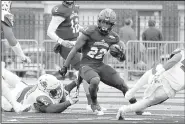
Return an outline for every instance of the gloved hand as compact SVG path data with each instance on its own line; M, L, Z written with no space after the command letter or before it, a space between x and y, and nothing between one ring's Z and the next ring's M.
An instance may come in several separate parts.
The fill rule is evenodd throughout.
M58 43L54 46L54 52L57 53L55 54L60 53L61 45L62 44Z
M22 62L25 63L31 63L31 59L29 57L25 56L23 57L21 57Z
M71 104L72 105L78 102L79 101L78 97L71 97L68 99Z
M63 66L58 72L60 72L58 73L64 77L67 72L67 67Z
M121 62L125 61L126 59L126 54L125 56L124 51L122 47L115 47L119 52L118 56L117 54L117 59Z

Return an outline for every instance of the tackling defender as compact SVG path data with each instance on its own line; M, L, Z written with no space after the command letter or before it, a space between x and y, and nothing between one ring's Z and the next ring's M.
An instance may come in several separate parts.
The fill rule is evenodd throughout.
M123 120L124 116L127 112L131 112L140 111L147 108L148 107L163 103L165 101L170 98L176 97L175 96L175 94L180 91L185 89L184 79L184 75L185 67L184 68L185 62L184 53L184 49L180 49L182 50L177 50L172 53L169 60L164 64L159 64L154 68L147 71L138 81L133 88L128 91L125 96L125 98L129 99L130 98L144 85L148 83L148 87L145 91L144 94L144 98L136 103L131 105L123 106L119 109L116 118L119 120Z
M10 1L2 1L2 5L1 12L2 10L1 21L1 33L3 33L5 38L9 41L8 42L12 49L15 53L15 54L19 56L23 62L27 62L29 63L31 62L30 58L27 57L23 52L19 43L16 39L12 30L13 24L13 16L10 12L12 2ZM10 89L7 84L7 80L11 80L13 78L11 77L4 77L7 75L5 74L7 70L3 67L2 68L2 78L1 76L2 84L2 94L11 104L16 112L19 112L27 110L30 107L28 106L23 106L17 102L16 101L13 96L14 95L10 93Z
M73 57L76 55L78 50L82 49L82 58L79 72L81 77L89 83L89 89L92 101L91 107L93 111L97 112L97 113L101 112L101 109L97 100L97 91L100 80L101 81L106 84L115 88L123 92L124 96L128 89L128 87L124 81L114 69L108 65L104 64L103 61L104 56L107 52L112 44L117 44L121 46L122 46L121 42L119 41L119 37L112 29L116 22L116 13L111 9L104 9L99 13L98 18L98 22L97 20L98 25L93 25L89 26L82 31L82 35L78 37L77 42L74 47L73 47L66 60L62 69L62 72L64 76L67 72L67 68ZM125 59L125 55L122 48L120 47L117 48L119 52L115 55L113 56L115 57L120 61L124 61ZM137 99L133 98L128 101L131 103L135 103Z
M57 53L58 53L63 57L61 58L66 59L69 53L76 42L78 35L79 37L79 32L82 27L79 24L79 19L78 15L79 11L79 6L75 5L74 2L74 1L63 1L62 4L60 4L56 6L52 9L52 19L49 25L47 33L48 36L55 41L57 41L57 43L54 48L54 52ZM81 53L77 53L74 57L70 63L76 70L79 70L80 66ZM84 90L85 90L88 103L89 106L86 107L86 109L90 109L91 100L88 88L88 86L87 82L83 81ZM71 86L75 86L76 84L76 82L74 80L71 84Z
M16 87L10 91L14 94L14 96L18 102L23 104L24 105L31 105L31 109L27 112L32 112L51 113L60 113L67 109L70 106L74 104L78 101L78 97L74 96L75 97L69 97L67 93L71 91L66 91L66 89L69 89L67 84L65 87L64 87L61 81L58 80L55 76L48 74L44 74L38 78L37 82L38 83L33 86L29 86L21 81L19 77L15 75L11 75L16 79L18 79L13 82L16 84ZM3 97L2 98L2 108L7 111L12 111L12 107L7 100ZM12 72L6 72L10 74Z

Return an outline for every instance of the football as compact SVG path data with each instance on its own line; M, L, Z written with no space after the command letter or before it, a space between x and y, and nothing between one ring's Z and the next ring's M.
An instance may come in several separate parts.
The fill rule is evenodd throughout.
M118 44L114 44L110 46L109 50L110 54L114 57L117 57L120 52L119 50L121 50L121 48Z

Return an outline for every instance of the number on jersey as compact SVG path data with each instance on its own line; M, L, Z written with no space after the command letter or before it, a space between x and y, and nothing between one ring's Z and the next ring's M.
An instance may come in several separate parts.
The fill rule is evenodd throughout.
M71 20L71 27L73 31L73 33L78 33L79 31L79 19L77 18L75 18Z
M88 56L92 58L99 59L103 58L103 56L107 53L107 49L102 48L100 49L96 48L98 47L91 47L91 49L87 54Z

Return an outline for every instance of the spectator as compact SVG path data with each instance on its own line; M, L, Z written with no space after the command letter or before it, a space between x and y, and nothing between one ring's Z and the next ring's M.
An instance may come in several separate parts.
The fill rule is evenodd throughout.
M154 21L156 20L149 20L148 23L149 28L144 31L142 35L142 40L145 41L162 41L163 39L163 37L161 31L155 27L156 22Z
M119 34L121 42L122 40L125 44L130 40L136 40L137 39L136 36L135 32L132 28L131 25L132 27L133 23L132 19L126 19L124 23L124 26L121 28L120 29Z
M163 40L163 36L160 30L155 27L156 22L155 21L155 20L150 19L148 22L148 24L149 28L148 28L143 32L142 36L142 40L145 41L150 41L154 42L157 41L161 41ZM155 64L158 60L157 60L159 57L159 52L161 45L161 44L146 43L144 44L147 50L148 58L147 62L149 66L151 66Z
M124 26L120 28L119 34L120 38L121 41L126 45L129 40L137 40L135 31L132 28L133 23L132 19L128 18L124 21ZM133 62L132 64L134 64L134 65L139 62L138 61L139 56L136 54L138 54L137 51L137 45L134 44L136 43L132 44L131 44L127 46L128 48L127 47L128 51L128 55L127 57L128 61ZM128 76L129 74L129 78L131 81L131 76L129 72ZM132 68L134 68L133 66Z

